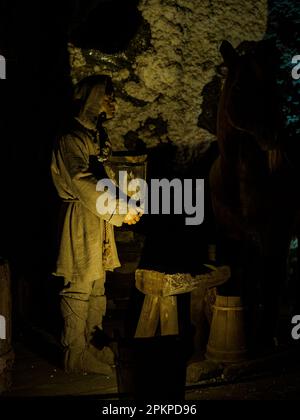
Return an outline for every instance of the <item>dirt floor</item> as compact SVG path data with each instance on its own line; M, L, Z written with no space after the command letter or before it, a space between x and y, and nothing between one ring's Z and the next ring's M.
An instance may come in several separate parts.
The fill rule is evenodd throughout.
M42 328L28 328L14 340L13 347L15 354L15 362L12 370L10 390L1 395L3 399L39 397L74 397L79 398L96 397L102 400L116 400L133 399L137 395L145 401L155 391L154 397L158 397L162 400L233 400L300 400L300 340L294 342L287 333L286 322L283 322L281 341L276 348L237 364L222 365L211 361L190 360L190 349L186 350L188 338L180 339L173 337L156 337L148 339L123 340L112 333L117 329L122 332L119 314L116 321L110 318L108 333L114 339L110 344L119 361L111 377L96 375L67 375L62 368L62 351L58 337Z
M261 358L234 365L225 366L218 370L214 370L211 363L206 372L206 379L202 379L197 383L191 384L186 382L185 391L185 400L294 400L300 399L300 348L297 344L286 348L282 348ZM49 343L48 350L52 357L46 357L36 352L24 343L16 343L15 348L16 358L12 373L12 388L1 396L7 399L11 398L42 397L68 397L73 396L77 397L96 396L101 399L115 400L132 398L130 394L126 395L126 389L121 389L119 368L115 369L111 377L95 375L66 375L57 361L58 349L54 347L54 343ZM172 376L169 380L175 382ZM162 378L157 377L158 383Z
M249 378L246 382L238 382L231 384L211 386L206 385L198 389L191 389L186 391L186 400L300 400L300 367L298 366L294 371L277 373L266 376Z

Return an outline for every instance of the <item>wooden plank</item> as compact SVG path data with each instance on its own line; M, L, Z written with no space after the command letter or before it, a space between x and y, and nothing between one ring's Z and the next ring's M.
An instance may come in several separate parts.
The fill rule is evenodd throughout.
M197 288L201 288L204 294L206 288L215 287L227 281L231 275L229 266L222 266L211 272L206 274L197 275L194 277L187 273L167 274L155 271L142 269L136 270L135 276L137 289L146 294L166 297L190 292Z
M140 337L150 337L154 336L158 325L159 318L159 314L160 298L156 296L146 295L144 301L142 309L138 323L135 335L136 338Z
M193 277L189 274L168 274L164 276L164 282L162 294L164 296L168 296L191 292L192 291L198 288L202 289L204 296L205 289L218 286L226 282L229 278L231 274L229 266L222 266L211 272L206 274L197 275Z
M168 297L160 298L160 315L161 335L176 335L179 333L178 324L177 300L177 296L172 296Z
M136 285L137 289L143 293L147 295L161 296L164 282L164 278L165 274L157 271L150 270L138 269L135 273Z

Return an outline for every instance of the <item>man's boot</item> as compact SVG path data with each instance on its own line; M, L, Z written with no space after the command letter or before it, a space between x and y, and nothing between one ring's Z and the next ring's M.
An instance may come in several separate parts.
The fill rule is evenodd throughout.
M115 362L114 354L111 349L107 346L96 347L96 343L95 336L98 330L102 331L102 320L105 315L106 311L106 296L90 296L87 323L87 328L86 332L89 352L101 362L106 363L113 366Z
M88 351L88 347L86 339L86 324L88 312L89 301L83 301L63 296L62 295L61 305L61 309L64 320L64 328L62 340L62 343L65 349L64 367L66 372L71 373L93 373L111 376L112 370L108 363L105 363L97 359Z

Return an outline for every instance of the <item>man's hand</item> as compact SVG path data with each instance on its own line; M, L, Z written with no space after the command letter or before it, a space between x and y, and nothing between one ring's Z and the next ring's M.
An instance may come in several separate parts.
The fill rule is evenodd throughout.
M140 219L142 217L143 213L142 211L138 211L135 209L131 208L127 214L124 219L124 223L130 225L136 224Z

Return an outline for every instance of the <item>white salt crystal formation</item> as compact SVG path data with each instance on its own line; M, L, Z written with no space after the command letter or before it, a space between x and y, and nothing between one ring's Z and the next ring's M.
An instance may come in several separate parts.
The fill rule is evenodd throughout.
M103 73L110 74L114 81L122 84L122 88L129 97L118 98L118 111L114 120L107 125L109 134L115 149L124 149L124 135L131 131L136 132L149 148L170 139L175 145L191 151L209 143L215 137L207 131L197 126L198 118L201 113L202 98L201 93L205 85L209 83L216 74L216 66L223 62L218 49L223 39L227 39L236 47L243 41L257 41L263 38L267 27L268 11L267 0L250 0L246 2L241 0L141 0L139 7L144 19L149 23L151 30L151 47L135 57L130 69L117 66L107 66L105 62L112 62L114 58L97 52L98 61L91 68L86 65L86 56L95 54L96 51L84 52L70 44L69 46L72 75L74 82L86 75ZM148 119L154 120L159 118L167 123L167 131L158 135L155 127L145 123ZM117 58L122 59L122 54Z

